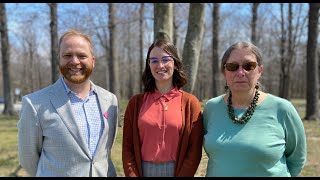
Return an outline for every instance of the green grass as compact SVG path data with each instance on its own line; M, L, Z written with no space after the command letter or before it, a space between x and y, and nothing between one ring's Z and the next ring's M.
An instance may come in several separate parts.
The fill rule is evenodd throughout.
M17 116L11 117L0 115L0 176L13 176L13 174L12 174L18 166L17 141L17 130L16 126L18 117ZM22 175L26 176L27 174L21 171Z
M122 128L118 128L118 132L117 134L116 141L112 149L112 155L111 153L112 160L114 163L116 170L118 176L124 176L123 168L122 163L122 132Z
M11 117L0 115L0 177L7 176L16 176L25 177L29 175L22 169L19 169L18 161L17 148L17 126L18 116ZM307 162L303 170L300 175L302 177L316 177L320 176L320 145L319 147L320 139L320 121L307 121L303 121L305 127L307 138ZM119 127L116 140L112 150L112 160L114 161L118 176L124 176L122 165L122 127ZM204 151L203 152L203 156L197 171L196 176L205 176L206 171L206 167L208 159ZM297 109L302 119L303 118L305 106L305 100L291 100ZM120 125L123 120L123 114L126 107L127 101L123 100L124 101L120 101ZM203 102L202 105L203 108Z

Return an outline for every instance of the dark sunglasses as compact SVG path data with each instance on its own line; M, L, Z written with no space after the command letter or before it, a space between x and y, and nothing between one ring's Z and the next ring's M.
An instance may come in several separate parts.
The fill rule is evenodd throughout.
M256 68L257 64L256 62L247 62L241 65L244 70L249 71L254 70ZM223 66L225 67L227 71L237 71L240 65L235 63L227 63Z

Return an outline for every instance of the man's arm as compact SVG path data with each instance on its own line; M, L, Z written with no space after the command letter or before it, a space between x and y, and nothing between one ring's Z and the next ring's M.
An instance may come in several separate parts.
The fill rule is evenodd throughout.
M22 98L22 108L20 114L20 118L17 125L18 129L18 148L19 160L21 165L31 176L35 176L37 171L38 163L40 156L42 148L42 133L37 113L30 100L26 96Z

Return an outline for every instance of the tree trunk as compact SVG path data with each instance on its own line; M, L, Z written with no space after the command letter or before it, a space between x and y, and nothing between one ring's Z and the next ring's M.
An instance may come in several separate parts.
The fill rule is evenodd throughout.
M308 31L307 54L307 78L306 82L307 88L307 92L306 115L304 119L311 120L315 120L319 119L319 110L318 106L319 96L318 73L317 47L318 31L318 25L319 13L320 3L309 3L309 16Z
M30 69L34 69L35 65L34 53L33 49L34 51L34 45L35 47L33 40L35 39L29 38L31 39L26 38L27 43L28 47L27 45L28 50L28 54L30 62ZM30 84L31 90L31 92L34 92L36 90L34 84L35 84L34 71L31 71L29 75L29 78L31 82Z
M134 66L132 58L131 45L131 38L130 34L131 30L131 26L129 22L129 24L127 30L128 35L127 42L125 46L128 46L124 48L128 49L127 50L127 52L128 60L127 58L128 64L128 73L129 75L127 85L127 98L130 99L134 93L134 78L133 68Z
M178 26L176 21L176 17L177 18L175 13L173 13L173 43L178 49ZM175 4L173 4L173 12L176 12L177 5Z
M140 17L139 21L140 25L139 24L140 30L140 36L139 40L140 50L140 58L139 65L140 63L139 78L139 91L142 92L143 92L143 87L142 76L144 68L144 61L145 63L144 54L144 48L143 44L144 40L143 36L144 34L144 3L141 3L140 6Z
M251 40L253 44L257 45L256 30L257 21L258 17L258 9L259 3L253 3L252 6L252 16L251 29L252 31L251 36Z
M13 105L13 99L11 91L11 86L10 81L11 83L10 74L10 58L9 41L8 36L7 23L6 10L5 3L0 3L0 25L1 43L2 63L3 81L4 103L4 109L2 113L6 115L14 115L15 113Z
M286 56L285 71L283 85L284 83L283 90L283 98L290 100L290 88L291 72L292 64L294 56L293 45L293 39L292 16L292 3L289 3L288 16L288 49L287 47L288 52Z
M208 77L209 73L205 70L209 61L199 61L199 67L203 69L200 71L198 71L194 89L193 94L197 96L198 100L201 102L205 97L205 90L209 88L207 88L208 82ZM203 48L201 48L200 55L200 59L204 59L207 57L204 57Z
M212 96L215 97L219 95L220 93L220 88L219 90L220 84L220 77L221 71L220 73L219 56L219 41L220 17L220 4L218 3L214 3L213 6L213 12L212 16L213 22L212 32L213 36L212 41L212 73L213 77L212 82Z
M159 39L165 39L170 42L172 42L173 38L173 12L172 3L154 3L154 40Z
M109 65L110 69L109 73L110 85L110 91L116 95L119 100L121 99L120 95L120 91L119 70L119 65L117 53L117 27L116 22L117 24L116 15L116 5L113 3L108 3L109 13L109 22L110 40L110 44Z
M201 49L204 32L205 26L205 3L191 3L190 6L189 12L188 27L184 46L183 51L183 60L187 77L189 81L189 83L184 87L185 91L192 93L194 89L194 86L197 74L199 61L200 51Z
M285 24L283 8L283 3L280 4L281 16L281 34L280 51L280 77L279 92L279 96L283 98L284 97L284 93L285 73L285 65L286 67L285 61L286 63L285 56L285 51L286 35L286 31L284 25Z
M51 70L52 78L51 82L54 83L59 77L58 58L58 41L57 22L57 3L49 3L50 11L50 17L51 19L50 24L51 42Z

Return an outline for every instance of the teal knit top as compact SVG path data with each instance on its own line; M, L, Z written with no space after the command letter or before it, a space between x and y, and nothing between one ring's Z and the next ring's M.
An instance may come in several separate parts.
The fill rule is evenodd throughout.
M227 105L223 99L223 95L208 100L205 106L203 114L204 132L204 139L203 146L208 158L207 172L206 177L216 176L255 177L260 176L269 177L274 176L278 177L283 176L287 177L299 175L306 161L307 150L306 143L306 136L303 124L294 106L288 100L275 96L267 93L267 97L256 107L255 111L249 121L244 124L234 124L228 115ZM245 113L245 109L234 109L236 116L240 117Z

